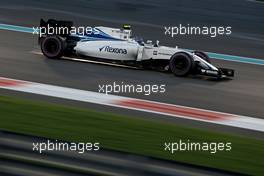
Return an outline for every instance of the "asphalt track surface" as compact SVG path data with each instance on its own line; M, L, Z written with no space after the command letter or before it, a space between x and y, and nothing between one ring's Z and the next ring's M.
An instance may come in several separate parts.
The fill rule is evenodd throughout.
M25 1L15 0L0 2L0 23L32 27L37 26L40 18L54 18L72 20L78 25L101 25L117 27L127 22L132 25L134 33L147 39L160 40L161 44L172 46L178 45L183 48L197 49L207 51L263 59L264 37L264 4L241 0L224 1L210 0L198 1L194 0L176 1L169 1L147 0L143 1L117 0L106 1L98 0L78 0L74 1L66 0L53 1L49 0L37 1L29 0ZM264 118L264 79L263 66L216 60L212 60L215 65L236 69L235 79L218 82L201 78L179 78L172 75L159 72L128 69L60 60L49 60L40 55L35 54L31 51L39 51L37 44L37 38L29 34L0 30L0 76L30 81L94 91L98 91L98 85L122 81L129 84L166 84L166 94L153 94L149 96L130 94L120 94L127 96L201 108L218 111L255 117ZM9 94L27 98L90 108L104 111L165 120L169 122L213 130L236 133L242 135L248 135L263 139L263 133L259 133L245 130L198 122L139 112L89 104L54 98L21 93L10 91L0 90L0 94ZM175 39L164 35L163 26L176 26L180 23L202 26L232 26L233 32L231 36L213 38L201 36L179 36Z
M91 25L120 26L124 23L131 23L135 33L142 35L146 39L159 39L161 43L170 46L178 45L183 48L201 49L207 51L259 58L264 58L263 50L264 46L264 31L263 16L264 8L263 4L245 1L205 1L201 2L191 1L137 1L133 2L129 1L95 1L59 1L55 4L51 1L25 1L12 0L7 2L1 2L0 18L2 23L27 26L37 26L40 18L54 18L72 20L78 25ZM263 118L264 114L263 106L264 102L264 81L263 66L217 60L213 60L213 64L236 69L235 79L218 82L197 77L185 78L178 78L166 73L128 69L99 65L57 60L49 60L40 55L34 54L30 51L39 51L36 36L28 34L1 30L0 35L0 67L0 75L6 77L81 89L94 91L98 91L98 84L111 84L115 81L119 83L123 82L129 84L166 84L166 94L152 94L148 96L141 94L119 94L121 95L201 108L254 117ZM163 26L168 25L176 26L180 23L185 24L216 26L214 25L232 26L233 34L228 37L221 37L213 38L201 36L181 36L172 39L164 35Z

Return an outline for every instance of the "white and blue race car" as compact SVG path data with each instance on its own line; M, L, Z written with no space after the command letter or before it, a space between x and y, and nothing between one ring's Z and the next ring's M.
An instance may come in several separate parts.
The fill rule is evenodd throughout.
M43 35L43 30L39 39L39 43L43 54L48 58L60 58L64 56L76 56L88 59L97 59L106 62L118 62L122 64L135 66L146 69L154 69L168 71L172 72L175 76L186 76L190 74L196 74L217 77L215 78L234 77L234 69L218 68L211 64L210 60L206 53L199 51L190 52L176 47L172 47L160 46L158 40L153 44L151 40L145 42L132 37L132 32L129 25L124 25L122 29L116 28L104 27L100 26L91 28L88 32L86 31L80 35L80 33L73 33L69 32L73 25L73 23L69 21L59 21L51 19L47 21L41 19L40 24L40 30L45 29ZM54 33L50 34L46 28L55 27L68 32L64 33Z

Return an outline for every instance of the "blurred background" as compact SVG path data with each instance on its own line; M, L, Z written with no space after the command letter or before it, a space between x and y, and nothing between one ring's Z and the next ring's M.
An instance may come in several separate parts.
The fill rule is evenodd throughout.
M263 175L264 136L262 132L161 115L75 101L0 89L0 175L134 175ZM166 0L162 1L154 0L95 0L45 0L41 1L25 0L0 1L0 25L4 24L27 27L38 26L40 18L48 19L53 18L60 20L73 20L75 25L90 26L107 26L119 28L124 24L131 24L134 36L142 37L146 40L160 40L160 45L177 46L182 48L199 50L254 59L263 60L264 36L264 3L260 1L234 0L204 0L200 1L190 0ZM33 53L40 52L37 41L37 36L27 33L0 29L0 76L16 79L98 92L98 84L111 84L115 81L119 83L124 82L131 84L166 84L166 93L149 95L124 93L120 95L124 96L211 110L263 119L264 89L263 64L249 64L215 59L211 61L218 66L236 69L235 79L219 82L197 78L176 78L172 75L160 72L146 71L67 61L47 60L41 55ZM32 151L32 142L43 141L48 139L69 142L94 142L99 141L101 145L100 151L81 154L74 152L56 152L48 151L42 155ZM230 152L218 152L214 155L207 152L180 152L172 155L164 150L164 141L177 141L181 139L202 142L232 142L232 148ZM180 26L178 24L194 26L232 26L232 34L227 36L219 36L215 38L202 35L179 35L172 38L164 34L164 26Z

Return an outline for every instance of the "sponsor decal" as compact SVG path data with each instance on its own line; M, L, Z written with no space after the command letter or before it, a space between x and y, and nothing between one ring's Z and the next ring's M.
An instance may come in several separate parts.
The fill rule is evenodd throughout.
M111 53L120 54L127 54L127 49L120 48L116 48L109 46L104 46L98 49L100 50L98 51L102 52L103 51Z
M218 71L211 70L207 70L201 69L201 72L205 74L209 74L218 75Z
M105 47L104 45L103 47L99 48L100 53Z

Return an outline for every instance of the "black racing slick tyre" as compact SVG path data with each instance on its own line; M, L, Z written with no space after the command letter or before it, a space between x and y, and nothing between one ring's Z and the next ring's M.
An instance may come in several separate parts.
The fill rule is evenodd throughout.
M66 43L64 39L62 37L58 36L46 36L41 42L41 48L42 52L47 58L56 59L61 58L63 55L64 50L66 47Z
M192 57L188 54L184 52L177 52L179 53L175 53L171 58L169 64L169 66L172 72L175 76L186 76L192 72L194 68L194 61Z
M206 62L211 63L210 58L205 52L199 51L194 51L193 53L201 58L206 61Z

